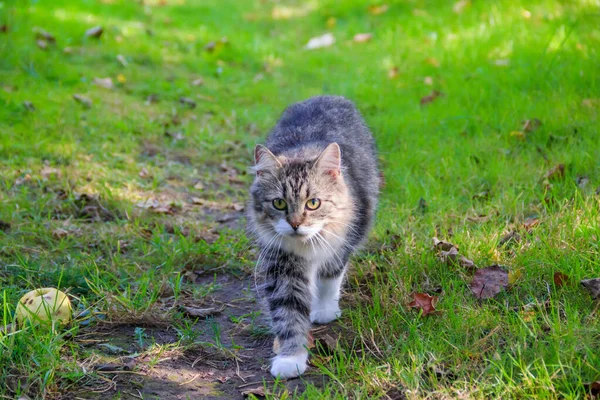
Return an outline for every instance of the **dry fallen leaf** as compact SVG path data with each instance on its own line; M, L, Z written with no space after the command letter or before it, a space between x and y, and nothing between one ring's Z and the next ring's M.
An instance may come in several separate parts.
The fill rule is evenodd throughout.
M139 177L144 179L149 177L150 175L149 170L148 172L147 168L143 167L139 172L138 175Z
M70 233L66 230L61 228L57 228L53 230L52 229L52 234L55 238L60 239L68 236L69 234Z
M40 174L43 179L49 179L52 175L59 176L60 176L60 170L56 168L50 167L46 165L41 169Z
M6 24L2 24L1 26L0 24L0 33L4 33L8 32L8 26Z
M593 399L600 398L600 380L588 383L584 383L585 390L589 393L591 399Z
M90 108L92 105L92 100L87 97L83 95L78 94L74 94L73 97L74 100L80 104L87 108Z
M564 177L565 173L565 165L561 163L555 166L545 173L544 177L545 179L552 180L556 180L561 179Z
M156 213L169 214L173 214L175 211L175 207L169 202L162 203L157 200L153 199L150 199L136 203L136 206L142 208L150 210Z
M107 89L111 89L114 87L112 79L109 77L105 77L107 78L94 78L93 83L98 86Z
M373 33L358 33L353 37L354 42L361 43L367 42L371 40L373 35L371 34Z
M40 28L36 27L33 31L34 31L36 38L39 39L43 40L47 42L54 43L56 40L54 36L50 33Z
M590 293L594 299L600 299L600 278L593 278L595 279L591 279L583 280L580 282L582 286L584 286Z
M420 103L421 105L425 105L430 103L437 99L438 97L442 97L443 95L444 94L436 90L433 90L430 94L421 98Z
M422 310L422 317L430 314L436 314L437 312L435 306L438 300L438 296L431 296L425 293L413 293L411 295L413 299L408 305L408 307L415 308L418 310Z
M325 35L312 38L309 40L304 49L310 50L327 47L332 46L335 42L335 37L330 33L323 34Z
M395 79L399 74L399 68L397 67L392 67L388 72L388 78L391 79Z
M380 15L388 11L389 8L387 4L382 4L380 5L375 5L369 6L368 10L371 15Z
M459 255L458 249L456 247L452 247L449 251L441 251L440 256L443 262L450 264L456 264L462 267L469 269L476 269L474 262L463 256Z
M542 124L542 123L539 119L535 118L534 119L530 119L523 121L523 125L522 130L525 132L532 132L538 129Z
M523 226L528 232L529 232L540 223L539 219L535 218L531 217L533 218L528 218L524 221Z
M561 272L555 272L553 276L553 278L554 284L558 287L562 286L568 283L569 279L568 275L565 274Z
M211 307L205 308L201 308L189 306L181 306L182 311L187 315L194 318L202 318L218 314L224 310L224 305L220 308Z
M327 353L334 353L338 348L339 335L336 339L329 334L325 334L317 337L313 340L314 343L312 347L315 347L317 343L321 346L321 349Z
M505 269L498 265L494 265L489 267L477 270L470 285L470 289L475 296L480 299L485 299L493 297L505 289L508 285L508 273Z
M264 386L256 386L258 387L251 388L247 388L240 391L241 394L245 397L249 397L250 395L262 397L266 397L268 395L266 394Z
M193 109L194 108L196 107L196 102L193 100L189 98L185 97L181 97L179 100L181 104L187 105L188 106Z
M457 251L459 248L455 245L449 242L442 241L437 238L438 237L434 237L432 238L434 247L436 250L449 251L454 247Z
M97 26L87 30L85 33L85 37L87 37L100 38L103 32L103 28L101 26Z

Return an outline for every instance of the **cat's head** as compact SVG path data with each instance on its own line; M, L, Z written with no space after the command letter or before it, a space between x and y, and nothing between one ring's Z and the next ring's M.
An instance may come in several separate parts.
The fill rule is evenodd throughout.
M258 145L255 150L255 166L253 167L256 177L251 188L251 206L248 211L248 216L252 226L261 242L266 245L271 239L282 238L285 242L312 245L322 239L329 241L333 238L343 236L349 223L352 205L342 171L340 147L335 142L324 149L305 149L293 157L275 156L266 146Z

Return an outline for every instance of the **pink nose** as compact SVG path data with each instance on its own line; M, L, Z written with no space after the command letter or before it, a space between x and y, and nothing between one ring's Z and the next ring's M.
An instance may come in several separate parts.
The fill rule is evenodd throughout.
M297 230L300 225L301 225L301 221L297 220L291 220L289 222L291 226L294 230Z

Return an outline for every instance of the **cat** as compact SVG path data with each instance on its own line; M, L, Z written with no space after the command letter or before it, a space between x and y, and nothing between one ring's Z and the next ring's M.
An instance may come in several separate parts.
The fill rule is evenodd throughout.
M248 232L255 237L261 251L257 263L257 272L262 282L260 293L268 305L273 332L279 345L279 353L273 358L270 372L274 377L291 378L305 373L308 358L307 339L312 323L325 324L341 316L339 305L340 290L350 256L365 239L373 222L378 201L379 181L377 154L374 140L361 115L351 101L339 96L317 96L288 107L266 140L265 145L257 145L254 152L255 164L252 169L256 176L251 186L247 215Z

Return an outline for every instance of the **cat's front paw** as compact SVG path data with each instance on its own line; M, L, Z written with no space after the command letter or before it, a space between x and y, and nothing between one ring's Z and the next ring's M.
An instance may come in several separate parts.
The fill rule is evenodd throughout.
M274 377L287 378L291 378L296 377L304 373L307 367L308 351L303 351L295 355L289 356L276 356L273 360L272 366L270 372Z
M341 313L340 307L336 305L326 308L318 308L311 311L310 318L311 322L319 324L325 324L330 322L340 317Z

